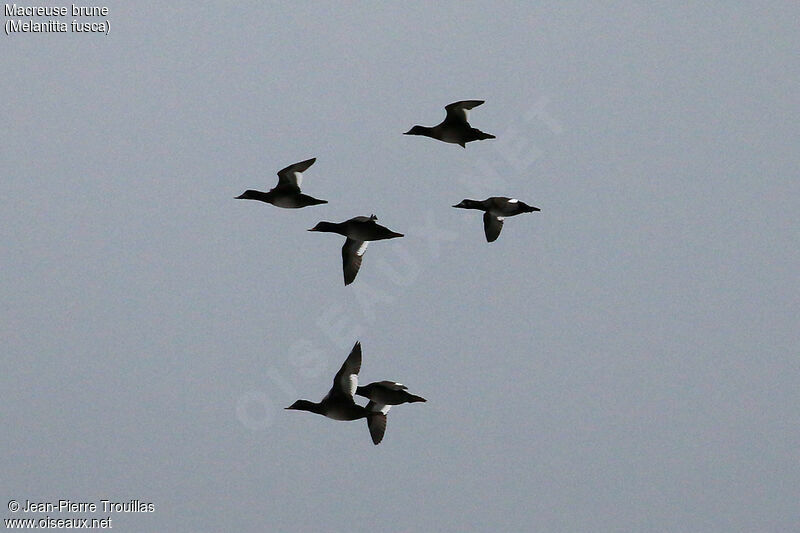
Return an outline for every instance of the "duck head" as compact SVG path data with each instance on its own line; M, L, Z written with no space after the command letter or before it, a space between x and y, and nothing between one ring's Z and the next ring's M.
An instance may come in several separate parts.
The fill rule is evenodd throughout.
M464 199L458 204L451 206L455 208L474 209L481 209L480 202L473 200L468 199Z
M335 232L336 225L333 223L324 221L322 221L318 223L313 227L307 231L324 232Z
M245 192L234 198L237 199L256 199L256 198L258 191L252 190L246 190Z
M287 410L300 410L314 412L318 411L317 407L318 407L316 403L306 400L301 399L296 401L290 406L285 408Z
M408 131L403 134L406 135L421 135L425 136L429 135L430 129L424 126L415 125Z

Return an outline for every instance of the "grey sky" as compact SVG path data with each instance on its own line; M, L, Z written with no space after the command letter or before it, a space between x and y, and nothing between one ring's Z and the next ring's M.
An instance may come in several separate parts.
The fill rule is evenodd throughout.
M3 518L26 516L5 510L7 500L153 501L155 513L114 516L119 531L465 531L791 531L800 523L800 274L800 217L797 2L704 3L688 7L546 2L530 8L521 3L202 3L109 2L111 34L2 34L3 175L0 185L0 272L4 452L0 460ZM281 409L300 397L319 401L356 339L363 343L362 382L389 379L403 382L429 402L392 408L384 442L373 447L364 421L344 423ZM371 244L355 284L343 287L339 236L305 232L318 222L371 214L406 238ZM311 156L318 160L304 175L304 192L331 203L295 211L232 199L247 188L268 190L278 169ZM457 146L400 134L415 124L434 125L444 117L444 105L460 99L484 99L469 120L498 139ZM496 243L485 243L480 213L450 208L463 198L514 196L543 210L509 219Z

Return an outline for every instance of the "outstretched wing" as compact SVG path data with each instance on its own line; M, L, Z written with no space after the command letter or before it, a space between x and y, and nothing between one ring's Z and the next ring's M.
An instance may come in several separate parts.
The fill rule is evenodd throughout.
M484 101L478 100L467 100L465 101L460 101L452 103L446 106L445 107L447 115L446 116L445 121L451 123L457 122L466 123L468 122L469 114L469 110L484 103Z
M279 179L278 186L287 186L295 188L299 191L302 183L302 173L310 167L316 160L316 158L312 158L307 160L293 164L277 172Z
M329 394L332 395L346 395L352 398L357 388L358 382L358 374L360 370L362 357L361 346L358 340L340 369L334 379L333 386Z
M367 420L368 428L373 442L376 446L381 442L385 433L387 422L387 414L390 408L390 406L377 403L370 401L365 407L367 410L375 413L368 416Z
M503 217L497 217L488 212L483 214L484 229L487 242L493 242L498 238L503 226Z
M353 282L360 268L362 262L362 258L368 246L368 241L361 241L347 238L342 249L342 254L344 278L345 286Z

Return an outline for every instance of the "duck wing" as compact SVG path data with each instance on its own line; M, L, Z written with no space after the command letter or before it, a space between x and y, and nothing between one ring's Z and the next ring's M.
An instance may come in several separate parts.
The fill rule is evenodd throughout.
M376 446L381 442L385 433L387 422L387 415L380 413L372 415L368 415L367 420L368 428L373 442Z
M482 100L468 100L464 101L458 101L445 106L446 114L445 122L449 124L459 123L464 124L468 124L469 110L484 103Z
M367 415L367 424L373 442L376 446L381 442L385 433L387 422L387 414L390 408L390 406L377 403L371 401L364 407L373 414Z
M493 242L498 238L503 226L503 218L495 216L488 212L485 212L483 216L484 229L487 242Z
M361 365L362 355L360 341L357 341L335 377L333 383L329 396L343 395L349 396L351 400L357 388L358 382L358 375Z
M368 242L347 238L342 248L342 254L344 278L345 286L353 282L360 268L362 262L362 258L368 246Z
M279 178L278 182L278 186L280 186L296 188L299 193L302 182L302 173L317 161L315 157L307 160L290 165L277 172Z

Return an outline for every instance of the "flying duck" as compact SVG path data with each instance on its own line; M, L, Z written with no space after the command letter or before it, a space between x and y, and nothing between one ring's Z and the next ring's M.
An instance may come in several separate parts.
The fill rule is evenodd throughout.
M411 394L406 391L407 387L399 383L388 381L372 382L365 386L360 386L356 388L356 394L367 398L370 400L365 407L368 411L383 414L384 418L367 418L368 426L371 436L378 432L382 435L385 431L386 423L386 415L389 411L392 405L398 405L403 403L426 402L425 398Z
M376 406L365 407L355 403L353 396L358 387L358 375L361 365L362 355L360 342L358 340L340 369L334 378L332 387L325 397L317 403L301 399L284 409L293 410L301 410L323 415L334 420L351 421L366 418L371 437L375 446L381 442L386 428L386 411Z
M293 164L277 172L279 178L277 185L268 192L253 190L247 190L235 199L248 199L261 201L283 208L302 208L308 206L329 203L325 200L317 199L301 193L300 188L302 181L302 173L308 169L317 159L313 158Z
M481 201L466 199L451 207L467 209L473 209L485 211L483 216L485 236L488 242L492 242L497 239L502 229L504 218L528 212L540 211L540 209L513 198L501 197L491 197L485 200Z
M376 223L377 218L374 214L369 217L363 216L358 216L343 222L337 223L322 221L308 231L328 232L337 233L347 238L342 248L342 252L344 279L344 284L348 285L353 282L360 268L363 256L368 245L368 241L372 241L395 238L404 236Z
M416 135L427 136L445 142L457 144L465 148L466 143L478 140L492 139L496 137L471 127L468 121L469 110L484 103L482 100L467 100L451 103L445 107L446 117L441 123L433 127L428 127L417 125L413 126L405 135Z

